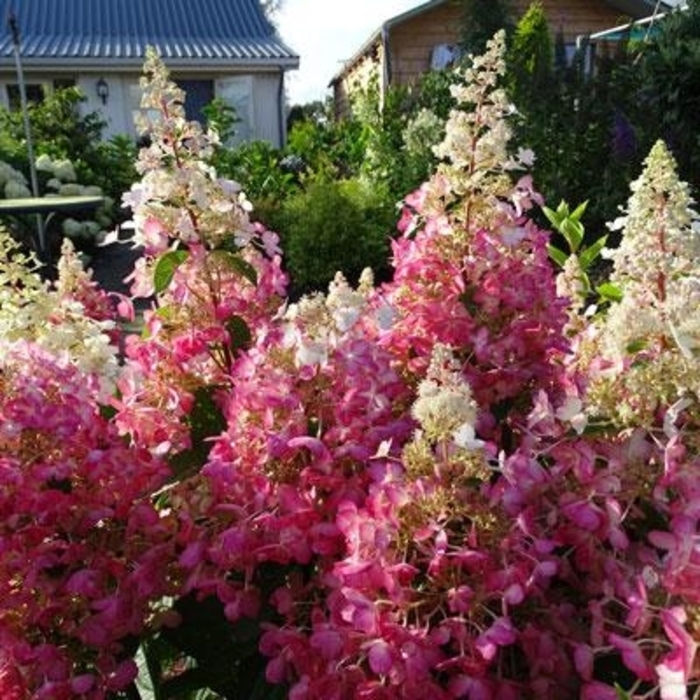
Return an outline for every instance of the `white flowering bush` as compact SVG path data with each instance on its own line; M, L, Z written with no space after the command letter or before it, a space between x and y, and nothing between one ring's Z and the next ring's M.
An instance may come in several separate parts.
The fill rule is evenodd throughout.
M80 196L96 196L103 197L103 203L87 218L78 218L63 215L60 220L60 230L61 238L66 237L81 247L99 241L113 221L114 200L103 196L102 188L92 185L83 185L77 182L77 176L73 164L68 159L54 159L42 153L36 160L36 169L41 176L42 190L40 196L61 196L65 197ZM0 161L0 190L6 199L25 199L33 196L26 176L7 163ZM18 238L28 240L32 239L34 222L27 223L28 230L20 219L16 219L13 224ZM46 225L51 226L50 218Z
M114 390L118 372L118 345L115 341L119 335L118 320L121 314L126 320L132 315L128 301L103 292L85 269L69 238L63 242L57 280L51 284L40 277L41 264L32 255L22 252L17 242L6 232L0 230L0 258L2 265L0 276L0 339L6 349L14 343L31 342L50 354L71 361L84 373L96 377L105 397Z

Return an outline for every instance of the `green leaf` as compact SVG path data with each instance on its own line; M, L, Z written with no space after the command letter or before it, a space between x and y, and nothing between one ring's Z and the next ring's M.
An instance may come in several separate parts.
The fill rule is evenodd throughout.
M245 349L250 345L252 338L252 334L248 325L240 316L234 315L226 322L226 329L230 335L231 346L234 351Z
M548 251L550 258L556 262L559 266L563 268L569 256L565 252L553 245L549 244L547 245Z
M163 306L159 306L155 311L155 315L159 318L166 322L171 321L177 316L177 312L174 306L170 305L165 305Z
M183 250L174 250L168 252L161 256L156 264L154 271L154 289L156 294L163 292L170 284L177 269L188 257L188 253Z
M199 471L206 461L208 456L210 447L208 438L219 435L226 427L227 421L213 397L219 387L213 386L199 387L195 392L193 408L187 418L187 422L189 426L191 447L172 456L169 461L175 479L179 480Z
M191 412L188 418L193 442L198 442L212 436L218 435L227 427L227 422L214 398L218 386L205 386L198 388L195 392L195 401Z
M134 659L138 668L138 675L135 683L140 696L142 700L159 700L156 691L153 680L153 675L149 666L143 646L141 646L138 651Z
M575 221L570 218L566 218L561 222L560 231L570 245L571 251L575 253L578 249L584 237L584 228L579 222Z
M201 443L188 449L183 450L168 458L168 463L172 472L172 481L178 482L183 480L198 473L207 461L209 450L209 444Z
M556 231L563 235L570 247L571 252L575 253L580 246L584 238L585 232L584 226L580 223L580 219L584 212L588 203L587 201L577 207L574 212L570 212L569 204L562 200L555 212L547 207L542 207L543 212Z
M185 670L174 677L169 679L163 683L162 688L165 697L174 699L179 698L184 699L192 696L197 691L209 688L209 684L218 680L210 670L194 667ZM221 674L225 673L222 669Z
M113 419L116 415L118 411L114 406L101 404L99 407L99 413L105 420L109 421Z
M258 619L242 618L235 622L228 621L224 613L224 606L218 599L211 597L200 599L192 594L178 599L174 608L180 613L182 622L179 626L172 628L162 628L161 634L170 644L194 661L195 666L165 683L162 688L165 698L179 698L192 697L183 694L201 688L209 688L224 698L250 698L250 690L264 671L266 661L258 650L261 628Z
M589 247L582 251L579 257L579 260L581 267L584 271L588 269L595 259L599 256L607 241L607 236L603 236L596 241Z
M615 686L615 690L618 700L631 700L631 696L630 696L629 692L624 689L616 683Z
M631 341L626 347L626 352L629 354L634 354L641 351L647 347L647 340L642 338Z
M570 214L570 218L578 222L583 215L588 205L588 199L581 204Z
M603 300L614 302L620 302L623 297L623 293L621 289L615 285L609 282L602 284L595 289Z
M559 214L553 210L546 206L542 206L542 210L546 217L553 226L558 230L558 228L561 218Z
M251 282L254 286L257 285L257 271L251 264L238 255L230 251L222 249L217 249L210 253L211 257L223 264L231 270L237 273Z

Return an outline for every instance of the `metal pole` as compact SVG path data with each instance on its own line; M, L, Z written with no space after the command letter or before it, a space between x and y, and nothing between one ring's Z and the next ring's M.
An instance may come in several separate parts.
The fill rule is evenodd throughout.
M19 88L24 129L27 146L27 153L29 161L30 179L33 197L39 197L38 182L29 117L26 90L20 52L20 35L18 23L14 12L10 12L8 19L8 26L12 35L14 55ZM36 221L40 256L43 256L46 251L44 224L41 214L36 214Z

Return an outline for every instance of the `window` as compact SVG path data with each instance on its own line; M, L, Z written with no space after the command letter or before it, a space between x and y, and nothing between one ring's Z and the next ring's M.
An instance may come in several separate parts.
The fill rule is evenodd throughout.
M216 81L216 94L223 99L226 104L234 108L238 120L234 126L235 134L234 141L239 142L249 140L253 133L253 121L254 117L253 100L253 85L252 76L232 76Z
M214 84L212 80L177 80L177 86L185 92L185 114L188 121L196 121L201 124L205 124L206 120L202 109L213 101L214 95Z
M19 84L9 84L6 86L9 108L14 111L21 109L21 100ZM28 102L38 103L44 100L44 86L41 84L25 84L25 91Z

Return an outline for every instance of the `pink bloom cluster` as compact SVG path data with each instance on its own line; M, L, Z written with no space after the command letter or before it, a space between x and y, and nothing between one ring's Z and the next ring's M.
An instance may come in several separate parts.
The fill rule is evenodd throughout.
M172 555L167 521L159 513L150 497L168 475L165 466L144 449L127 447L96 404L97 381L85 376L73 366L26 342L4 347L0 383L0 639L6 679L18 676L20 670L34 698L58 699L76 697L103 698L107 691L123 688L137 673L127 642L128 637L139 637L151 616L151 603L169 592Z
M102 321L133 320L133 307L129 299L115 292L107 292L101 288L90 271L85 270L79 257L69 239L65 239L58 265L58 278L54 285L62 303L71 302L76 302L81 305L85 316L96 321ZM111 333L112 342L119 343L118 330Z
M383 301L394 307L395 319L388 331L380 333L379 342L390 350L407 369L420 373L425 370L435 343L443 343L456 349L463 362L464 377L471 387L481 411L479 427L484 435L491 436L524 417L528 413L538 389L554 391L561 373L557 360L569 348L563 330L566 320L567 300L557 297L554 271L547 255L548 234L538 228L516 207L504 207L493 229L478 226L473 230L465 223L451 220L447 215L423 214L426 191L418 191L406 199L403 223L409 233L395 241L393 250L395 271L393 282L380 291ZM510 194L515 198L530 181L520 181Z

